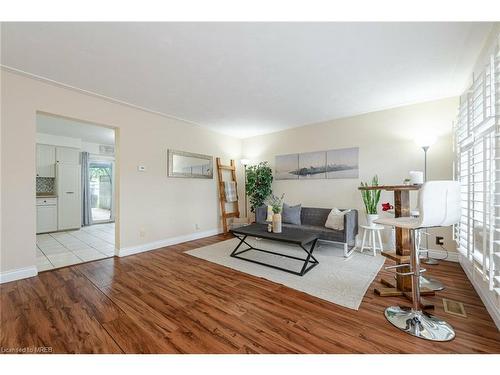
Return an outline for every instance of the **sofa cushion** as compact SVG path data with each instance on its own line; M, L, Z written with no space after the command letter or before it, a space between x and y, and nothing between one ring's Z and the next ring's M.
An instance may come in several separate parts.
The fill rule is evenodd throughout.
M256 208L255 210L256 222L260 224L266 224L267 214L267 205L263 205L261 206Z
M329 213L330 213L331 209L318 208L302 207L301 214L301 223L307 225L315 225L323 227L325 223Z
M342 211L336 208L333 208L328 216L328 217L324 226L327 228L338 230L343 230L344 228L344 217L346 213L350 211L351 210L346 210Z
M343 242L345 238L345 234L344 231L340 231L327 228L323 226L306 225L282 224L284 228L289 228L303 232L317 234L320 240L336 241Z
M300 204L293 206L289 206L288 204L284 203L283 205L283 209L282 222L285 223L293 224L297 225L301 225L301 206Z

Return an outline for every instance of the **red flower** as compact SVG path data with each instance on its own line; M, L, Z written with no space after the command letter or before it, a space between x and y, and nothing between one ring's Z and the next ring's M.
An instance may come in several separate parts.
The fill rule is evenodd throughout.
M393 207L389 202L385 203L382 203L382 211L384 211L384 212L389 210L394 208Z

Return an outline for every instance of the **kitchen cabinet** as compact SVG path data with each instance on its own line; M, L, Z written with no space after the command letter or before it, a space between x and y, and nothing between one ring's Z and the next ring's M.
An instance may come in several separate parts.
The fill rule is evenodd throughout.
M37 234L57 231L58 227L57 218L58 218L57 205L57 198L37 198L36 205L37 205L36 214L37 212L36 223L37 223L36 232Z
M36 177L47 177L54 178L55 176L56 151L56 147L54 146L40 144L36 144Z
M58 198L58 230L77 229L81 227L81 211L82 207L81 194L81 168L79 164L58 162L56 175Z
M78 149L67 147L56 147L56 162L59 163L63 163L80 164L80 150Z

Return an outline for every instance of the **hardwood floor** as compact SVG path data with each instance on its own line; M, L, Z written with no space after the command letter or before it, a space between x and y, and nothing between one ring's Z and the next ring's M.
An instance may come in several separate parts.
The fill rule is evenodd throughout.
M402 333L387 322L383 314L384 308L392 304L409 304L402 298L381 298L373 293L379 276L368 290L358 311L347 309L275 283L233 270L184 254L186 250L208 245L229 238L220 235L123 258L111 258L42 273L37 277L1 285L1 348L50 347L57 353L333 353L500 353L500 334L458 263L444 262L437 266L427 266L428 274L445 282L446 290L428 299L436 304L435 314L444 318L456 328L456 339L446 343L429 342ZM467 314L466 319L443 312L442 297L464 302ZM379 275L390 273L382 270Z

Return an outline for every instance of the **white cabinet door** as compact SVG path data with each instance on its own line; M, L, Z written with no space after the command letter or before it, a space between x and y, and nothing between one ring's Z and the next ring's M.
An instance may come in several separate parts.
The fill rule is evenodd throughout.
M80 165L68 163L59 163L57 165L58 216L58 229L62 230L80 228L81 224L81 210L82 206L81 195L81 189L80 182L81 178L80 171Z
M44 233L57 231L58 227L57 222L57 205L38 205L37 208L37 233Z
M36 155L37 159L36 168L37 177L55 177L55 169L56 155L55 157L56 149L54 146L47 145L37 144L36 149Z
M80 164L80 150L78 149L66 147L57 147L56 150L56 161L59 163L65 163Z

